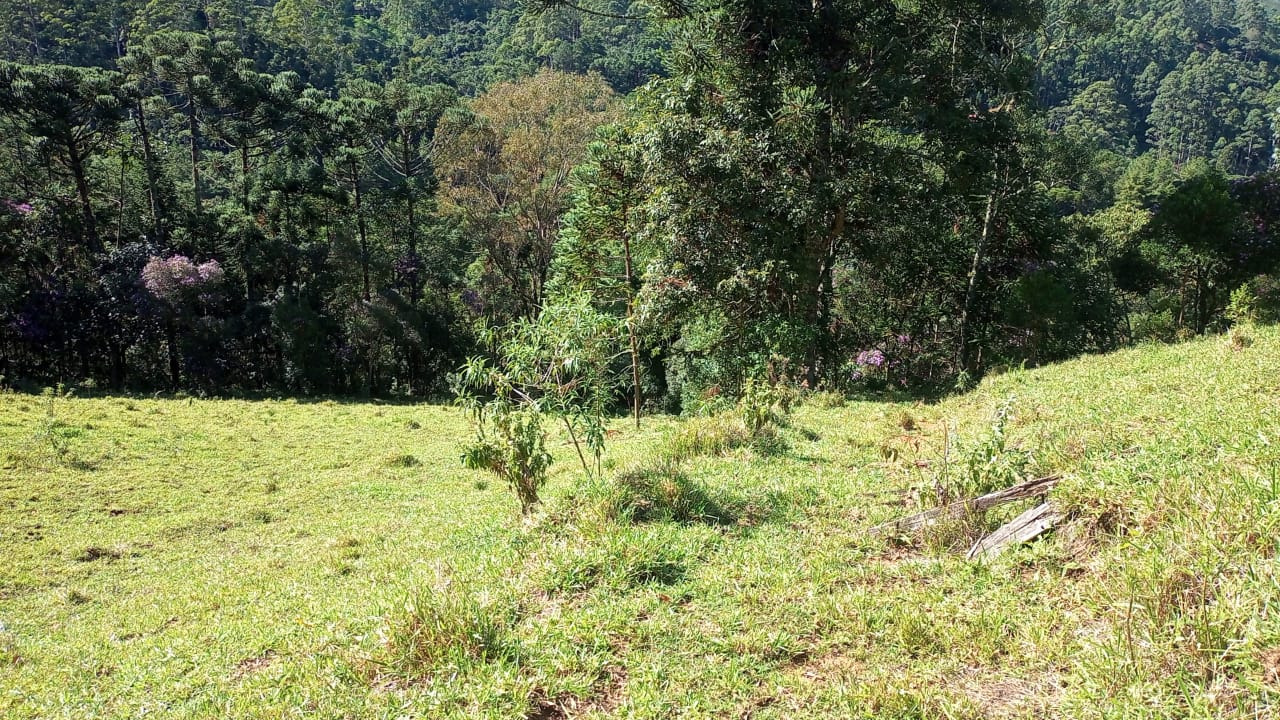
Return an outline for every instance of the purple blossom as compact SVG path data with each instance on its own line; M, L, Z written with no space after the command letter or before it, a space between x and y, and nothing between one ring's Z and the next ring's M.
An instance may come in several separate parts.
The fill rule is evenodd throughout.
M34 207L28 202L16 202L12 200L5 200L4 203L6 207L12 211L22 215L29 215L34 211Z
M861 367L868 368L879 368L884 365L886 359L883 353L879 349L863 350L858 355L856 359L856 364Z
M200 279L203 284L216 284L222 282L225 276L224 270L216 260L210 260L197 266L197 273Z
M219 263L213 260L197 265L184 255L176 255L166 258L152 256L140 274L143 284L155 297L168 302L180 301L186 291L200 289L223 282L225 274Z

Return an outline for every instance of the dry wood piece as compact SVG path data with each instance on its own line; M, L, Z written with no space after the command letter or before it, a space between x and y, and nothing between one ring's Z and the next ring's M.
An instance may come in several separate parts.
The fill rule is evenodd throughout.
M931 524L941 517L960 517L969 513L979 512L1007 503L1044 495L1061 480L1061 475L1056 474L1026 481L1013 486L974 498L960 501L901 518L873 527L871 532L884 532L892 530L905 531L914 531Z
M973 559L982 555L995 556L1010 546L1030 541L1057 525L1066 516L1051 503L1047 501L1026 511L974 544L967 554L967 559Z

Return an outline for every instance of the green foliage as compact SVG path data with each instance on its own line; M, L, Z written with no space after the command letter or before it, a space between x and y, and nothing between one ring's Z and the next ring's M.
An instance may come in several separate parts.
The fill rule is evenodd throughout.
M1250 284L1245 282L1231 292L1225 313L1226 318L1234 324L1245 325L1251 324L1257 321L1259 316L1259 301Z
M607 516L622 522L663 522L725 524L736 520L735 513L710 496L706 489L680 469L677 460L664 459L653 463L639 465L619 471L604 488L604 499Z
M541 581L541 587L547 592L559 594L584 592L601 586L615 590L626 590L646 586L670 586L684 579L690 562L683 548L672 545L664 534L643 528L624 527L608 529L593 537L594 542L570 546L554 555Z
M666 441L665 456L675 462L701 456L718 456L748 445L763 455L775 454L786 449L786 442L779 431L790 408L790 403L780 404L780 399L790 395L766 382L752 379L744 384L743 392L733 409L688 417Z
M472 358L454 378L458 401L470 410L477 423L477 440L464 452L464 462L473 467L489 469L505 479L516 491L526 514L535 506L550 458L545 449L544 420L561 421L571 440L587 477L602 475L601 461L606 439L606 420L619 377L614 361L618 355L618 327L615 319L594 309L588 296L576 295L561 298L559 303L545 307L535 320L520 320L505 330L490 330L483 334L497 358L492 364L484 358Z
M397 675L419 678L442 672L458 672L491 661L513 658L518 653L508 630L515 619L515 609L507 599L485 588L451 577L440 577L429 590L424 590L403 604L403 608L394 616L385 632L385 662Z
M723 413L714 415L690 417L683 422L667 442L665 449L666 456L676 461L702 456L714 456L724 454L732 450L746 446L751 442L752 435L738 415L729 413Z
M758 434L766 425L773 421L775 405L779 402L779 390L771 384L750 378L744 385L738 405L744 425L752 435Z
M1274 694L1264 680L1279 634L1274 548L1280 522L1274 396L1265 392L1280 372L1280 332L1259 326L1249 353L1232 354L1218 338L1171 346L1155 344L987 378L973 393L926 403L866 400L831 409L800 405L791 422L824 430L793 454L700 459L681 466L686 481L738 516L736 527L700 521L623 523L594 513L594 496L557 476L545 490L549 506L583 510L561 522L513 523L506 491L473 489L474 476L448 461L471 433L464 414L445 406L368 402L76 397L58 401L57 415L87 428L74 445L95 467L0 468L7 558L0 651L7 715L40 717L92 706L103 718L127 717L149 703L167 703L193 718L272 715L395 716L410 708L442 720L570 714L661 717L675 705L726 716L768 706L784 691L789 712L818 720L884 716L1217 717L1264 706ZM1064 476L1051 495L1071 516L1050 535L983 563L878 536L870 528L910 512L909 490L932 471L949 436L967 449L988 437L993 409L1014 393L1020 399L1005 428L1006 451L1032 442L1042 466ZM637 432L622 420L608 456L622 468L651 466L672 419L646 418ZM36 432L46 409L37 395L0 393L0 448L20 444ZM879 449L885 441L919 443L921 452L888 462ZM387 471L384 458L402 452L424 460L413 472ZM264 496L261 483L278 474L281 487ZM550 449L563 463L574 451L556 442ZM192 684L207 688L203 702L191 703Z
M949 447L940 472L934 479L934 493L937 504L942 505L974 497L1015 485L1028 479L1028 474L1034 466L1034 458L1031 452L1016 446L1010 446L1007 437L1008 425L1011 420L1014 401L1012 397L999 406L985 433L968 447L960 445L953 449ZM949 456L953 452L958 457L954 460Z
M492 417L482 416L480 420L480 437L463 450L463 463L466 468L490 471L506 482L516 494L523 514L529 514L539 503L538 492L544 483L552 458L546 449L546 433L542 426L543 416L536 403L530 403L520 410L501 404L488 410Z

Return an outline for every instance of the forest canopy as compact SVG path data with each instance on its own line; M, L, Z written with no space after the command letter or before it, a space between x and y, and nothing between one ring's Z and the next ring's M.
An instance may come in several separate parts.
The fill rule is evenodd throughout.
M617 322L618 408L639 397L649 408L680 411L757 378L833 388L933 390L966 383L998 366L1042 363L1144 340L1174 340L1280 312L1276 267L1280 190L1274 170L1280 77L1275 8L1258 0L820 1L792 5L764 0L414 3L397 0L212 0L208 2L0 0L0 383L70 383L127 390L429 396L446 391L447 377L502 327L528 326L550 308L583 303Z

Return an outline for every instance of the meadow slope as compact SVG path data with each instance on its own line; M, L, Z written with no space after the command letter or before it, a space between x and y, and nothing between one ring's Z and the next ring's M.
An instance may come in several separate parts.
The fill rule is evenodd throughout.
M448 407L367 403L0 395L0 716L8 718L116 717L215 718L423 718L1270 717L1280 683L1280 537L1280 331L1263 329L1241 350L1216 337L1176 346L1152 346L989 378L973 392L937 403L849 401L820 396L798 406L765 442L719 443L734 418L617 422L602 482L584 482L570 447L558 438L545 512L524 523L509 490L459 465L459 445L470 433L465 416ZM1050 472L1065 476L1053 496L1072 518L1053 535L985 562L963 560L969 542L1026 505L904 536L870 533L870 527L930 504L940 489L959 492Z

